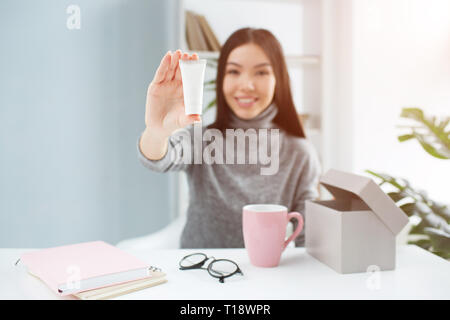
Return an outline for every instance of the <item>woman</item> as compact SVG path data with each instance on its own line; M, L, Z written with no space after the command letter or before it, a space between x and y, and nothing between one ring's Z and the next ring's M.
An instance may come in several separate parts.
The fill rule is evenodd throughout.
M281 46L277 40L268 30L245 28L234 32L221 48L216 83L217 110L215 123L207 127L215 134L232 129L253 130L275 133L279 132L278 140L271 140L271 146L277 146L276 154L279 167L268 175L261 174L262 165L257 163L224 163L200 164L181 162L182 158L192 150L183 137L194 136L193 132L201 124L189 125L202 120L199 115L185 115L179 60L195 60L199 58L195 53L191 56L178 50L173 54L169 51L163 58L147 93L145 121L147 127L138 141L138 156L143 165L152 170L163 172L174 170L183 170L187 173L190 197L186 223L181 238L181 248L207 248L244 247L242 228L242 207L247 204L268 203L285 205L290 211L298 211L304 216L305 200L316 198L320 166L316 153L311 143L306 139L302 125L297 116L291 93L288 74ZM304 245L304 230L295 241L297 247ZM251 149L237 150L248 154ZM200 145L205 148L208 144L203 140Z

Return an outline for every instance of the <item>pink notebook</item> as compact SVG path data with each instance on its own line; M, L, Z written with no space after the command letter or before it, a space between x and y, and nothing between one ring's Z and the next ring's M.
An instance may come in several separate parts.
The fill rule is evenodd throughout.
M26 266L29 272L38 277L50 287L55 292L60 295L66 295L125 282L145 278L151 276L151 266L129 254L117 248L102 241L96 241L44 249L26 253L21 256L21 260Z

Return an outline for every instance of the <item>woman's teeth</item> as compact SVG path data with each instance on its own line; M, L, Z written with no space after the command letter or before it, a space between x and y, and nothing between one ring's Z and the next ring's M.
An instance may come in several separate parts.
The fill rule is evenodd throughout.
M254 102L256 100L254 99L237 99L241 102L246 103Z
M250 107L254 104L257 99L255 98L236 98L237 102L238 102L239 106L244 107Z

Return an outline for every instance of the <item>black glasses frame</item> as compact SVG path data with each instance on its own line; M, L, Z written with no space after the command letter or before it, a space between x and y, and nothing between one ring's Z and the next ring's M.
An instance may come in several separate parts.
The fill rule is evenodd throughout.
M215 259L213 256L209 257L202 253L193 253L182 258L179 263L180 270L185 270L200 269L207 270L211 276L219 279L219 282L224 283L224 279L232 276L236 274L244 275L243 274L238 265L234 261L227 259ZM214 263L219 261L225 261L230 262L236 266L236 271L227 275L223 275L218 271L213 269L212 267ZM201 255L205 258L198 263L191 266L185 267L187 266L182 266L182 262L186 259L195 255ZM209 259L214 259L208 264L207 268L203 268L203 266Z

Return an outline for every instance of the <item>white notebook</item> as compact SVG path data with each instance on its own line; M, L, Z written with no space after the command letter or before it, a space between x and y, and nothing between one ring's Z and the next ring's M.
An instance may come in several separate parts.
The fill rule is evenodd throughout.
M87 291L74 294L77 298L84 300L101 300L113 298L122 295L154 286L167 282L167 280L164 273L160 271L152 271L151 277L111 286L92 290Z

